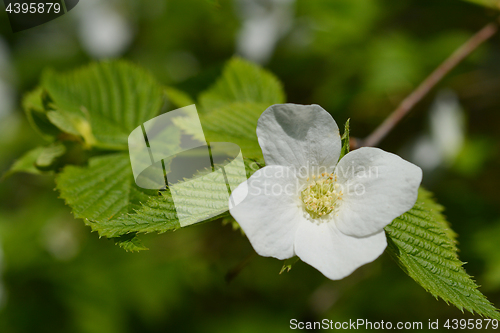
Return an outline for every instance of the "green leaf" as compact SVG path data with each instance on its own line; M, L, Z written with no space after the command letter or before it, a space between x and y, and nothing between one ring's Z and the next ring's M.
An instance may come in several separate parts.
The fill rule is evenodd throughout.
M86 223L101 236L112 238L120 237L132 233L141 233L173 231L181 227L178 217L178 212L189 216L188 224L200 221L210 221L227 215L228 189L223 176L210 177L211 181L196 182L183 193L176 196L175 204L169 189L161 192L153 190L144 190L136 186L133 178L128 154L118 153L91 158L87 167L75 166L66 166L56 179L56 184L61 196L72 209L75 217L85 219ZM230 181L240 176L240 170L228 163L225 167L226 178ZM206 208L221 207L220 215L215 216L207 215ZM120 246L131 249L132 244L124 244Z
M16 173L21 172L36 174L42 174L43 171L48 171L58 158L65 154L66 148L61 142L56 142L44 147L37 147L27 152L12 164L11 168L1 177L4 179Z
M81 136L85 143L86 147L90 148L98 143L92 132L91 126L89 120L82 114L75 112L71 112L63 110L57 110L55 111L48 111L46 114L51 123L55 125L62 131L69 134L76 136Z
M135 187L129 160L128 154L120 153L94 157L90 159L88 167L74 166L70 165L65 167L61 173L56 177L56 186L59 191L61 196L71 208L75 217L84 219L91 223L111 220L119 216L132 210L131 202L138 204L138 201L147 199L146 194Z
M299 261L299 257L295 256L294 257L284 260L284 263L282 268L279 273L280 274L281 274L286 271L287 272L289 272L294 264Z
M244 157L251 158L262 158L262 153L257 141L256 130L258 120L263 111L273 104L284 103L285 97L281 83L274 75L254 64L239 58L233 58L226 65L221 76L212 87L200 95L199 100L200 119L205 137L197 137L198 141L219 142L231 142L240 146ZM187 94L168 87L167 94L176 106L183 106L193 102ZM176 123L185 133L196 136L191 127L192 120L184 119L178 119Z
M41 170L37 169L35 165L38 158L44 149L44 147L37 147L27 152L14 162L10 169L2 175L2 180L14 174L19 172L23 172L35 174L41 174Z
M215 109L209 114L203 114L200 118L207 141L212 142L231 142L236 144L241 148L243 156L249 158L263 158L262 152L257 140L256 129L258 120L269 105L256 103L231 103L219 108Z
M201 114L200 119L207 142L231 142L236 144L241 148L243 156L249 158L262 158L262 153L257 140L256 131L257 122L261 114L269 106L265 104L249 103L231 103L213 110L208 114ZM187 134L195 136L197 134L193 132L188 120L179 119L174 123ZM204 141L202 137L197 139Z
M244 158L245 165L247 172L247 178L249 178L258 170L264 167L265 166L265 162L263 157L261 158Z
M25 94L22 101L22 106L26 114L31 126L43 137L47 140L52 140L60 132L58 128L51 123L46 114L46 110L44 106L44 101L43 101L45 92L40 86L34 90L30 92Z
M144 190L136 186L133 177L128 154L118 153L90 158L88 167L74 166L66 166L56 178L56 186L61 196L72 209L73 215L77 218L82 218L94 231L98 231L100 235L112 238L118 238L117 243L126 250L139 250L138 238L119 238L122 236L137 231L145 231L138 227L133 230L118 226L120 232L109 233L100 229L104 225L108 228L115 226L119 217L141 207L140 202L147 201L149 197L158 192ZM175 215L171 217L173 222L176 219Z
M200 195L198 198L199 206L175 204L169 192L157 197L152 197L139 209L132 213L122 216L115 220L104 221L101 223L95 223L93 229L98 231L100 235L108 237L115 237L130 232L145 233L149 233L153 232L162 233L169 231L174 231L181 228L177 215L176 210L190 210L194 211L200 207L207 207L214 202L219 205L223 204L227 205L227 201L221 202L220 197L208 189L209 186L199 189ZM192 221L198 220L205 223L227 216L229 213L226 211L215 216L207 217L204 213L192 215ZM218 189L218 191L224 191L224 189ZM186 199L192 199L187 196Z
M181 226L177 217L178 213L188 217L187 225L196 223L198 221L208 222L228 215L227 207L228 203L228 190L225 179L221 174L212 174L216 177L211 177L210 181L200 182L195 182L180 195L176 196L175 206L170 190L162 191L160 196L151 196L141 207L130 214L122 215L117 221L101 223L98 228L101 235L111 237L128 232L164 232L174 230L180 228ZM227 164L224 168L226 176L229 182L233 184L241 177L240 170L232 164ZM207 215L206 210L207 207L214 208L219 207L220 214L216 216Z
M388 248L389 252L405 272L436 298L440 297L447 303L451 303L461 310L465 309L491 318L500 319L500 314L479 290L476 284L463 268L463 263L458 259L455 235L442 214L443 208L436 203L428 191L420 189L418 201L412 209L396 219L385 228L388 238Z
M142 241L138 238L136 233L130 233L113 239L116 245L119 245L120 247L128 252L136 252L145 250L149 249L143 245Z
M60 142L55 142L43 148L35 161L36 167L43 169L51 167L59 157L63 156L66 152L66 147Z
M93 230L98 231L101 236L112 237L117 237L131 232L138 233L145 233L156 232L161 233L175 230L181 228L177 215L176 208L173 199L168 191L164 191L161 195L148 197L143 204L137 206L127 214L123 214L115 219L92 221L90 224Z
M350 120L349 118L346 122L344 132L341 138L342 144L341 153L339 159L339 160L347 154L350 150L350 139L349 132Z
M87 144L104 148L119 149L126 149L128 136L132 130L158 114L163 102L163 93L161 87L149 73L129 63L122 61L111 61L91 64L85 67L69 72L60 74L50 71L45 72L42 77L42 87L46 89L52 101L49 105L53 110L48 117L50 121L63 131L72 134L78 134L82 136Z
M285 96L282 85L278 79L272 74L256 65L240 58L232 58L225 67L221 76L214 85L205 92L200 95L199 100L200 106L203 112L210 111L227 105L231 103L259 103L263 104L267 107L273 104L285 103ZM236 115L235 118L240 115Z

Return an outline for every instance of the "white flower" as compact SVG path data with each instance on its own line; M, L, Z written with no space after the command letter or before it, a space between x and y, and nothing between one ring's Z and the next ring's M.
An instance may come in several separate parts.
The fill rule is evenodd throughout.
M317 269L330 279L340 279L350 274L359 267L374 260L381 255L387 245L384 227L397 217L412 208L416 201L422 174L421 169L395 155L376 148L361 148L348 153L337 163L342 149L338 126L329 113L316 104L308 106L288 104L270 106L260 117L257 128L257 136L267 165L256 172L233 192L231 200L239 203L229 211L245 232L258 255L286 259L295 256Z

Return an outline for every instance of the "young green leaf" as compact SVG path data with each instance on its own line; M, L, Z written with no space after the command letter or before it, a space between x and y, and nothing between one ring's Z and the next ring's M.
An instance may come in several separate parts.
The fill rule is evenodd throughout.
M22 106L27 116L28 120L31 125L44 139L48 140L52 140L60 131L48 118L46 113L47 111L44 105L44 97L45 93L42 87L38 87L32 91L25 94L22 101Z
M260 103L269 106L273 104L285 103L285 96L282 85L278 79L271 73L250 62L244 60L240 58L232 58L225 67L221 76L214 85L205 92L200 95L199 101L202 112L211 111L231 103Z
M287 272L289 272L294 264L299 261L299 257L295 256L294 257L284 260L283 266L279 273L280 274L281 274L286 271Z
M344 132L341 138L342 145L341 152L339 159L339 160L347 154L350 150L350 134L349 132L350 120L349 118L346 122Z
M437 298L441 298L447 303L452 303L461 310L465 309L491 318L500 319L500 314L479 290L476 284L463 268L463 263L458 259L455 237L442 213L443 208L436 203L428 191L420 189L418 201L412 209L396 219L385 228L388 238L388 251L404 271L425 289Z
M35 164L38 158L44 149L44 147L37 147L27 152L14 162L10 169L4 173L0 180L2 180L14 174L19 172L23 172L35 174L40 174L42 171L36 168Z
M27 152L17 160L13 164L9 170L0 178L0 180L8 177L15 173L22 172L36 174L40 174L44 171L50 171L52 166L58 158L65 154L66 148L61 142L55 142L46 146L39 146Z
M37 158L35 162L35 166L43 170L50 167L54 164L57 159L66 153L66 147L60 142L55 142L45 147L44 146Z
M91 126L89 121L86 116L82 113L78 112L72 112L64 110L51 110L46 113L47 117L51 123L58 127L61 131L78 137L78 136L82 137L86 147L89 148L97 144L98 143L92 132Z

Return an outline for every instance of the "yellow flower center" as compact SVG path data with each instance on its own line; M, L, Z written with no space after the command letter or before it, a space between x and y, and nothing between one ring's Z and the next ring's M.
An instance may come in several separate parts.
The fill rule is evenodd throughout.
M323 173L317 177L313 176L313 182L306 187L301 193L301 198L305 206L305 210L309 213L312 218L316 219L336 211L339 202L342 198L343 194L339 184L337 182L337 177L333 174ZM310 178L307 179L309 182Z

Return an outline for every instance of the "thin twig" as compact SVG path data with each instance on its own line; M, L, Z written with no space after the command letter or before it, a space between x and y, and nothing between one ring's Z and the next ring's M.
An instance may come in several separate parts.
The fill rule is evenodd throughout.
M461 46L452 54L424 80L411 94L404 99L388 118L372 133L362 142L358 142L359 146L377 146L385 137L418 102L446 75L465 58L498 31L498 25L495 23L490 23L480 30Z
M225 278L226 283L228 283L228 284L236 278L236 277L250 262L256 255L256 252L252 251L254 252L251 253L247 256L235 267L226 273Z

